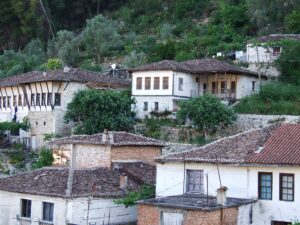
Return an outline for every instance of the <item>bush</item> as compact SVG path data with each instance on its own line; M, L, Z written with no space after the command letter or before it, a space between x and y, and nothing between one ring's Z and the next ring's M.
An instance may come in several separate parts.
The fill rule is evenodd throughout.
M44 148L43 147L40 151L38 160L31 166L35 169L36 169L48 166L52 166L52 165L54 161L53 154L52 156L52 151L48 149Z

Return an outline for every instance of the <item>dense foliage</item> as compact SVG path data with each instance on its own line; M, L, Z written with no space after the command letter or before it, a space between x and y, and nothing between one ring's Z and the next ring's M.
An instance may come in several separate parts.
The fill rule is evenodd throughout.
M233 122L235 119L235 115L233 111L225 105L221 103L221 102L217 97L207 94L206 95L190 99L191 100L181 102L179 111L177 113L179 119L184 120L189 119L196 128L205 132L205 134L221 125L226 126Z
M48 59L59 58L64 64L98 71L106 69L107 58L127 66L135 66L143 63L166 59L185 60L215 54L220 51L229 52L243 49L247 39L263 34L286 32L293 33L300 32L300 2L292 0L239 0L166 0L89 0L85 1L75 0L2 0L0 4L0 77L13 75L33 70L43 70L48 68L44 65Z
M286 115L300 115L300 90L299 86L295 85L278 82L271 82L262 86L261 91L257 94L253 95L243 98L239 104L234 107L235 111L238 113L263 114Z
M26 120L22 122L0 122L0 136L4 134L5 131L9 131L14 134L19 132L19 129L27 130L29 128L29 124L27 120Z
M71 103L69 103L65 117L66 122L73 122L75 125L75 133L80 134L91 134L103 132L104 129L115 131L122 130L128 131L133 127L134 121L134 114L131 110L131 105L134 104L134 100L131 97L127 91L122 92L110 91L84 90L75 94L75 95Z

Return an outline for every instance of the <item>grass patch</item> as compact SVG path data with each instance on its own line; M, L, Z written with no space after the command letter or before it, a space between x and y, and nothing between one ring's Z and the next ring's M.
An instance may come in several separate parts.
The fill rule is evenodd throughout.
M279 82L269 82L262 87L260 93L256 94L243 98L240 103L234 106L234 110L238 113L247 114L257 114L280 115L300 115L300 87L295 85L286 84Z

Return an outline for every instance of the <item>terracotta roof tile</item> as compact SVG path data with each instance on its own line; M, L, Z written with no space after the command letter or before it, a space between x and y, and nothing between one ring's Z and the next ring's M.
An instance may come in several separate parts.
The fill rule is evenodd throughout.
M47 167L22 174L0 179L0 190L11 192L38 195L49 196L66 198L73 197L72 198L90 196L108 198L121 197L130 191L136 191L140 189L143 184L154 184L156 173L155 167L141 162L137 162L135 163L118 163L118 168L114 169L103 168L81 169L72 170L68 168ZM128 175L128 186L126 190L120 189L120 175L122 174ZM138 170L141 175L136 175Z
M159 146L163 147L164 143L160 141L142 136L130 133L124 132L118 132L110 131L107 135L107 141L103 141L103 133L91 135L75 135L63 138L53 140L50 144L54 144L58 145L63 144L96 144L94 145L103 144L109 144L113 146Z
M122 85L129 86L130 82L129 80L112 77L106 76L105 74L73 68L69 72L65 72L62 70L56 70L48 71L45 73L40 71L36 71L30 72L24 74L8 77L0 80L0 86L11 86L21 84L38 82L49 81L70 81L82 83L94 82L95 83L109 83Z
M270 34L272 35L263 36L258 38L257 40L261 43L269 42L274 41L278 41L287 39L294 40L300 40L300 34Z
M217 141L196 149L191 150L184 152L166 155L157 159L158 162L179 161L212 163L243 164L265 164L288 165L300 166L300 125L296 124L283 124L281 125L275 125L260 129L252 130L230 137L221 139Z

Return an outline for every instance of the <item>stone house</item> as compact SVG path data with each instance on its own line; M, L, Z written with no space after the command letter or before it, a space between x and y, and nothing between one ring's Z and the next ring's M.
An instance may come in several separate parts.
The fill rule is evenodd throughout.
M109 77L103 74L77 69L65 69L43 72L31 72L6 78L0 80L0 122L16 120L17 121L22 121L24 117L28 117L30 124L30 130L26 135L29 139L29 144L33 149L37 148L43 144L43 140L44 134L54 133L55 134L68 133L70 128L63 123L63 119L68 103L70 103L74 95L77 91L89 88L106 89L121 89L129 87L130 83L128 80L120 79L113 77Z
M169 60L160 61L160 62L143 65L129 70L132 74L132 94L136 101L135 111L137 112L138 117L143 117L147 115L152 111L161 111L168 110L173 112L178 109L178 102L193 97L201 96L206 93L210 93L227 102L234 102L257 91L259 84L259 78L257 73L245 70L222 61L215 59L206 58L204 59L185 61L181 63ZM263 75L261 81L266 79Z
M138 191L145 185L151 185L155 184L156 175L156 167L147 162L154 162L144 154L148 152L153 156L158 154L151 153L151 147L159 153L164 144L155 140L125 133L116 133L108 132L107 137L114 137L108 140L112 143L102 142L105 135L100 134L91 136L75 136L56 140L51 143L60 147L64 150L65 145L71 145L71 154L69 159L64 158L65 161L70 161L69 165L60 166L62 161L58 161L58 166L44 168L2 179L0 179L0 224L11 225L17 224L26 225L42 225L46 224L65 225L79 225L128 224L136 224L137 216L137 210L135 206L126 208L125 206L116 204L114 201L119 198L125 197L129 192ZM114 150L112 146L116 147L116 153ZM124 154L120 153L124 150Z
M126 162L130 161L134 162L139 161L155 165L154 159L161 156L161 152L164 145L162 142L149 138L138 135L125 132L106 131L103 133L92 135L75 135L68 137L58 139L51 142L53 151L54 160L54 165L65 166L70 166L78 168L91 168L99 166L104 167L111 168L114 162L126 161Z
M269 76L278 76L279 72L274 65L275 60L279 57L282 51L282 46L279 45L277 46L273 44L285 40L293 40L300 41L300 34L272 34L267 36L263 36L254 41L260 44L258 45L254 44L253 41L249 41L246 46L246 57L249 64L249 68L248 69L252 71L259 72L258 64L259 64L261 72Z
M178 224L217 225L221 224L244 225L290 225L292 221L299 218L300 213L299 209L300 203L299 199L300 181L300 124L281 124L259 129L255 129L213 142L202 147L179 153L174 153L160 157L157 161L156 198L140 202L138 219L139 225L160 224L168 225L170 220L177 217ZM227 201L224 202L226 190L224 186L228 187L227 196ZM211 203L209 196L218 196ZM223 189L223 196L219 191ZM235 205L232 207L233 201Z

